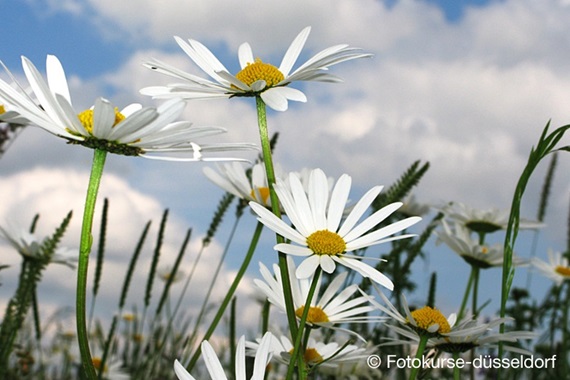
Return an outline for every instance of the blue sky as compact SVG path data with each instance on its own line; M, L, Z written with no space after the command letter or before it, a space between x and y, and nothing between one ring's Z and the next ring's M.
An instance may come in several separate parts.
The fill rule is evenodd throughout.
M107 96L121 106L132 101L152 103L137 93L141 87L170 81L141 67L142 61L154 56L196 73L200 73L174 42L172 35L198 39L210 47L231 70L237 66L237 48L244 40L251 43L254 53L278 61L296 34L307 24L313 27L306 46L307 56L333 44L348 43L374 53L373 59L347 63L332 69L346 81L341 84L311 84L302 86L310 101L283 113L269 112L270 128L282 133L275 157L287 171L319 166L335 178L346 172L354 177L354 198L376 184L390 185L415 159L429 161L432 167L416 193L420 200L434 204L456 200L483 208L509 208L512 191L530 150L549 118L555 126L570 122L570 77L566 65L570 58L569 27L570 7L565 0L444 1L330 1L265 3L249 0L238 3L219 0L194 4L181 0L169 2L146 1L0 0L5 37L0 47L0 58L13 72L21 77L20 54L29 57L43 73L46 54L56 54L64 64L75 103L89 108L96 96ZM164 207L172 210L166 258L172 258L187 226L195 227L196 245L222 192L202 176L203 164L163 163L123 157L109 157L103 191L116 209L113 233L117 252L111 254L107 276L120 276L126 259L120 248L128 251L147 219L154 219L156 225ZM60 221L69 205L75 207L78 222L91 155L80 147L71 147L42 130L25 130L0 161L0 179L4 198L14 201L0 207L0 220L15 219L26 224L37 211L42 211L45 231ZM241 100L190 103L184 116L198 124L220 125L229 129L225 141L257 141L253 103ZM538 253L543 256L548 248L564 249L569 182L566 176L568 165L561 156L547 222L550 227L542 233ZM443 267L442 282L452 281L461 261L440 246L426 265L428 272ZM529 185L524 211L528 217L534 216L544 170L544 164ZM65 287L74 290L56 274L46 279L48 288ZM249 215L239 235L243 245L248 239L253 220ZM204 266L212 265L225 241L220 237ZM451 310L460 293L441 298ZM230 278L238 260L229 260L224 277ZM76 244L77 224L71 229L68 244ZM419 266L418 283L426 286L427 276ZM67 301L64 295L54 298L53 308ZM246 280L244 294L251 292L251 283ZM527 250L529 238L524 236L522 250ZM264 239L270 252L271 235ZM257 266L253 265L249 275L256 276ZM114 300L111 290L105 297Z

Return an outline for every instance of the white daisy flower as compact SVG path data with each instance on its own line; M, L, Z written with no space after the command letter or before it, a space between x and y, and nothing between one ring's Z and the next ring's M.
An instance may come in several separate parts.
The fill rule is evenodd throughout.
M427 335L432 337L439 336L450 332L457 319L457 315L453 313L446 317L437 309L427 306L411 311L410 310L406 298L402 294L401 302L405 315L402 315L397 309L380 290L375 286L378 293L387 307L380 304L373 299L369 299L371 303L379 310L385 313L398 323L402 328L392 325L386 325L392 330L402 335L409 336L418 336Z
M377 211L358 224L358 222L383 188L377 186L368 191L356 204L341 224L351 185L351 177L345 174L338 179L329 197L328 180L322 170L316 169L311 172L307 194L304 190L299 177L293 174L289 175L289 184L278 179L275 188L279 199L294 228L290 226L261 205L250 202L251 209L259 216L258 220L275 232L292 242L277 244L274 248L281 252L306 258L296 270L296 276L301 279L310 277L319 266L327 273L334 272L337 262L388 288L393 290L393 282L373 267L360 261L364 258L348 253L366 247L413 236L409 234L390 236L419 222L421 217L410 217L376 230L372 230L400 207L402 203L393 203Z
M34 260L43 259L42 245L45 239L41 239L24 228L13 224L9 224L6 228L0 226L0 237L4 239L23 256L29 259ZM62 264L75 269L75 263L77 260L77 255L76 251L66 247L58 247L54 252L50 262Z
M337 325L345 323L361 323L378 322L386 319L378 316L367 315L376 309L368 303L368 298L363 296L353 297L358 291L358 286L353 284L341 290L344 285L348 272L344 272L334 277L326 288L320 293L322 276L318 279L317 292L311 301L306 322L309 326L319 326L337 328ZM274 275L260 262L260 271L264 280L254 279L254 282L272 304L278 307L281 311L286 312L282 279L279 267L275 263L273 267ZM313 277L295 280L295 264L288 256L288 268L296 317L300 318L304 311L307 298ZM363 340L358 334L346 329L339 329L350 334L354 334Z
M493 245L479 244L478 240L472 238L469 229L459 223L455 223L453 230L444 219L442 222L443 231L434 231L438 239L436 244L443 242L452 250L468 263L482 269L486 269L492 267L499 267L503 265L504 255L503 245L498 243ZM527 264L527 261L513 256L513 263L519 266Z
M327 368L332 369L337 368L340 364L361 361L368 356L367 348L349 344L341 345L336 342L332 342L326 343L322 341L318 341L312 337L308 340L304 355L305 362L309 367L313 367L317 365L321 368ZM271 352L275 360L288 366L294 346L287 336L282 336L278 337L273 336L271 340ZM261 345L255 342L248 342L247 345L250 350L257 352L260 350Z
M96 355L91 359L94 365L98 372L102 371L102 375L101 378L105 380L130 380L131 376L123 369L123 363L120 359L112 358L106 363L102 369L102 357Z
M247 170L242 164L235 162L219 165L217 171L209 167L205 167L203 171L207 178L224 190L242 199L259 203L267 207L271 207L271 202L265 167L262 163L255 164L251 169L251 175L248 176ZM276 176L280 178L285 176L277 164L274 168Z
M461 223L472 231L479 233L489 233L507 229L509 218L509 211L496 208L482 209L477 209L458 202L454 202L439 209L447 218ZM544 227L543 223L522 218L520 218L519 229L536 229Z
M537 258L532 258L531 261L532 264L539 272L553 281L559 286L565 281L570 279L570 263L567 257L559 252L553 252L552 250L548 250L548 255L549 261L548 263L544 261Z
M238 53L241 70L233 76L206 46L195 40L189 39L188 43L176 35L175 40L187 55L206 73L215 81L213 81L190 74L158 60L154 59L143 64L147 67L170 76L183 80L185 83L176 83L165 86L146 87L140 92L157 98L182 97L186 99L200 99L260 96L265 103L274 110L285 111L288 107L288 100L306 102L306 96L300 91L287 86L296 81L307 81L340 82L341 79L327 72L329 67L342 62L358 58L372 56L345 44L332 46L318 53L296 69L292 70L304 46L310 32L310 27L307 27L294 39L284 56L279 67L263 62L259 58L255 58L249 43L243 43L239 48Z
M450 314L447 318L437 309L427 306L411 311L405 298L402 294L401 300L405 316L401 314L382 292L376 286L376 289L386 306L381 305L374 300L369 301L379 309L393 318L400 326L389 324L385 325L391 330L408 339L387 338L390 342L381 345L418 344L422 336L428 335L427 348L434 348L446 352L464 352L479 346L492 346L499 341L514 342L518 340L531 339L536 337L536 333L523 331L514 331L502 333L491 333L492 329L502 324L512 320L512 318L496 318L486 323L467 317L458 323L456 313ZM515 347L505 346L505 349L527 355L528 351Z
M251 380L264 380L266 368L271 356L271 344L275 337L270 333L266 333L263 337L258 347L255 357L253 372ZM212 380L228 380L221 363L209 342L205 341L200 345L207 369ZM236 351L235 364L235 380L246 380L246 374L245 339L243 335L239 340ZM195 380L195 378L189 374L179 361L175 359L174 370L179 380Z
M39 104L21 91L15 89L0 79L0 99L29 122L73 143L118 154L140 156L150 158L191 161L202 160L210 160L202 157L202 152L250 149L255 147L251 144L223 144L199 145L193 141L197 138L224 133L224 129L216 127L194 127L187 121L174 122L185 108L185 102L180 99L173 99L156 108L132 104L120 111L104 98L97 98L92 108L79 113L73 109L64 70L59 60L54 55L48 55L46 61L47 83L35 66L26 57L22 57L23 69ZM191 157L173 157L178 153L191 155ZM163 157L158 154L166 154L173 156Z

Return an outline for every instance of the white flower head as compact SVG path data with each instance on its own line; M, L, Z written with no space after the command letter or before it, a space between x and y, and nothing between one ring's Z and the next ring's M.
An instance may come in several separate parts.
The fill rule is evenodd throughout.
M321 368L333 369L344 363L352 363L364 360L368 355L368 348L350 344L341 345L336 342L324 342L311 337L308 341L304 354L305 363L310 367L318 365ZM275 360L283 364L289 363L294 346L287 336L279 336L281 337L272 336L271 343L271 352ZM247 345L250 350L257 352L261 349L262 345L255 342L247 342Z
M74 111L63 67L57 57L48 54L46 62L47 82L28 58L22 56L22 63L25 74L39 104L23 93L0 79L0 100L9 105L11 109L33 124L38 126L57 136L64 138L69 142L122 155L133 155L152 158L189 161L204 160L224 160L216 158L203 158L203 153L231 150L255 149L253 144L208 144L198 145L194 139L224 133L224 129L216 127L199 127L185 121L176 121L185 107L185 102L178 98L172 99L158 107L143 107L139 104L131 104L120 111L106 99L100 97L95 100L93 107L81 112Z
M237 162L220 164L217 171L209 167L205 167L203 170L207 178L224 190L242 199L259 203L267 207L271 207L271 202L265 167L262 163L258 163L251 167L251 174L248 176L248 168ZM274 169L276 176L280 178L284 176L282 171L277 164Z
M442 225L443 230L437 230L435 233L438 239L436 243L438 244L442 242L445 244L468 263L479 268L484 269L492 267L498 267L503 265L504 255L503 245L498 243L493 245L479 244L479 241L471 236L469 229L460 223L456 223L452 229L444 219ZM519 266L526 265L527 261L513 256L513 263Z
M344 272L333 278L326 288L320 291L322 277L318 278L317 291L311 301L306 322L310 326L320 326L338 329L357 336L362 340L365 340L353 331L337 327L346 323L361 323L378 322L386 319L381 317L369 315L375 308L369 304L368 297L362 296L353 297L359 288L356 284L350 285L341 290L344 285L348 272ZM282 312L286 312L282 277L278 266L273 264L274 276L264 264L260 263L260 271L264 280L254 279L254 282L272 304L279 308ZM295 312L298 319L302 316L311 284L313 280L313 276L303 279L295 279L296 268L292 259L287 256L289 275Z
M472 231L479 233L491 233L499 230L503 230L507 229L509 220L509 215L508 211L496 208L482 209L477 209L459 202L454 202L439 209L446 217L452 220L463 224ZM544 223L521 218L519 224L519 229L536 229L544 227Z
M564 282L570 279L570 263L567 257L559 252L553 252L552 250L548 250L548 255L549 261L547 262L534 257L531 261L532 265L543 275L547 277L553 281L559 286Z
M264 380L266 368L271 356L271 345L274 338L271 333L266 333L262 338L255 356L253 372L251 380ZM227 380L227 377L221 364L214 350L207 340L201 343L202 354L208 371L212 380ZM246 380L246 374L245 339L243 335L239 340L236 350L235 365L235 377L230 377L238 380ZM186 370L177 359L174 364L174 370L179 380L196 380Z
M188 99L201 99L258 96L271 108L280 111L285 111L288 107L288 100L306 102L306 96L300 91L287 86L293 82L304 81L341 82L339 78L327 72L329 67L342 62L354 59L372 56L345 44L332 46L319 52L295 70L293 68L304 46L310 32L310 27L305 27L292 42L278 67L264 62L254 56L251 46L247 43L243 43L239 48L238 53L241 70L233 76L208 48L196 40L190 39L186 41L179 37L175 37L176 42L183 50L213 81L196 76L188 73L155 59L145 63L145 66L152 69L184 81L166 86L149 87L142 89L141 93L158 98L166 98L178 96Z
M23 256L31 260L40 259L43 254L41 249L44 241L34 234L30 233L27 229L13 224L9 224L6 228L0 226L0 237L4 239ZM76 267L74 263L78 260L77 251L66 247L57 247L51 257L50 262L62 264L72 268Z
M294 228L257 203L250 202L251 209L259 216L258 220L278 234L292 242L277 244L274 248L280 252L306 258L296 269L297 278L309 278L320 266L326 273L333 273L337 264L343 265L388 288L393 290L393 282L373 267L362 262L363 257L349 254L351 252L366 247L414 236L409 234L393 235L419 222L421 217L410 217L372 231L370 231L398 209L402 203L394 203L382 208L358 223L381 190L382 186L377 186L368 191L354 206L346 218L342 221L351 185L351 177L345 174L339 178L331 193L328 187L328 179L322 170L316 169L311 172L306 193L299 178L296 174L290 174L288 183L278 180L275 186L275 190L284 209Z

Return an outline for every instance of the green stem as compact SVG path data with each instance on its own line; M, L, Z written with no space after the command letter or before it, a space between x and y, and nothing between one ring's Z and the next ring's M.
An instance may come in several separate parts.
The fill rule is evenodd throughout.
M293 370L299 357L298 369L299 379L302 380L306 378L306 371L304 367L304 359L303 355L299 355L301 348L305 351L306 347L300 347L303 336L303 332L306 322L307 317L309 312L312 299L315 293L316 289L322 270L320 265L316 270L308 293L300 320L296 338L294 340L294 347L289 364L286 378L291 379L293 374ZM308 335L306 337L308 340Z
M457 321L460 322L463 318L467 302L470 293L474 278L474 267L471 267L471 271L469 279L467 284L459 312L458 313Z
M454 380L461 380L461 370L459 365L455 365L454 368L453 372ZM453 355L454 363L457 363L459 358L459 354L458 352L454 352Z
M208 340L215 330L234 294L253 256L264 225L258 222L247 253L241 266L238 271L234 280L228 290L226 295L221 304L209 327L204 336L203 340ZM187 371L191 371L200 356L201 351L199 346L191 359L187 367Z
M427 334L421 334L420 339L415 357L421 361L422 360L422 356L425 350L429 337ZM409 380L415 380L418 374L419 370L421 366L412 366L412 367Z
M97 374L93 364L88 341L88 334L86 320L86 293L89 255L90 255L93 237L91 233L95 206L99 187L105 163L106 155L106 151L95 149L85 204L81 233L80 250L77 272L76 316L78 340L82 364L85 375L87 379L92 380L97 379Z
M266 113L266 105L258 95L256 99L258 122L262 151L263 159L265 167L270 195L272 210L277 217L281 218L281 212L277 195L274 189L274 185L276 181L273 163L269 136L268 131ZM295 313L287 262L285 254L279 252L279 265L281 276L283 282L284 298L288 323L292 338L295 340L297 335L297 323ZM284 242L284 238L276 234L276 239L278 244Z

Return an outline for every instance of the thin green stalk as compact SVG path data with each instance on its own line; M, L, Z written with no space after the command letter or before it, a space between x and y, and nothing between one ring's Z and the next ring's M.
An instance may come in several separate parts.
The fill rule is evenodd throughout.
M471 270L469 278L466 287L465 291L460 308L457 319L459 321L461 321L464 315L465 310L467 303L467 301L471 292L471 288L473 284L474 278L474 268L475 267L471 266Z
M231 285L227 291L227 293L220 306L209 327L204 336L203 340L208 340L215 330L234 294L242 278L250 263L256 248L264 225L258 222L248 250L240 268L239 269ZM191 371L198 359L201 353L200 349L198 346L187 367L187 371Z
M306 321L310 308L311 302L316 290L322 270L320 266L316 270L304 305L303 312L301 316L296 338L294 340L294 346L287 372L287 379L291 379L295 365L298 359L298 369L299 379L302 380L306 378L306 372L304 366L304 359L303 355L300 355L300 348L304 351L306 347L301 347L301 342ZM308 335L306 337L308 340Z
M501 300L500 317L505 317L506 313L508 297L514 277L515 271L512 258L519 228L520 214L520 209L523 195L529 180L534 170L538 165L541 160L549 154L559 150L570 151L568 146L556 148L557 144L564 135L567 130L570 129L570 125L561 126L548 135L548 131L550 124L550 120L543 131L536 146L532 148L526 165L517 183L513 197L508 224L505 236L504 245L504 256L502 272ZM503 350L503 342L499 342L499 349L498 356L502 358ZM500 330L502 334L505 330L505 325L501 323Z
M454 368L453 372L454 380L461 380L461 369L459 365L455 365ZM459 352L454 352L453 355L454 363L457 363L459 358Z
M80 252L77 271L76 317L78 340L83 370L87 379L92 380L97 379L97 374L93 364L88 341L88 336L86 320L86 293L88 269L89 257L93 239L91 233L95 206L100 183L102 176L107 152L95 148L93 159L90 178L87 191L82 225L80 245Z
M260 137L262 150L263 160L265 166L271 202L273 212L277 217L281 218L281 212L277 195L274 189L274 185L276 181L272 157L271 146L268 131L266 113L266 105L258 95L256 98L256 104ZM297 323L295 313L287 262L285 254L279 252L279 265L281 276L283 282L284 298L288 323L292 338L296 340L297 332ZM282 236L276 235L277 244L285 242Z
M429 337L427 334L421 334L420 339L415 357L416 358L421 360L427 344ZM409 380L415 380L421 366L412 366L412 367Z

